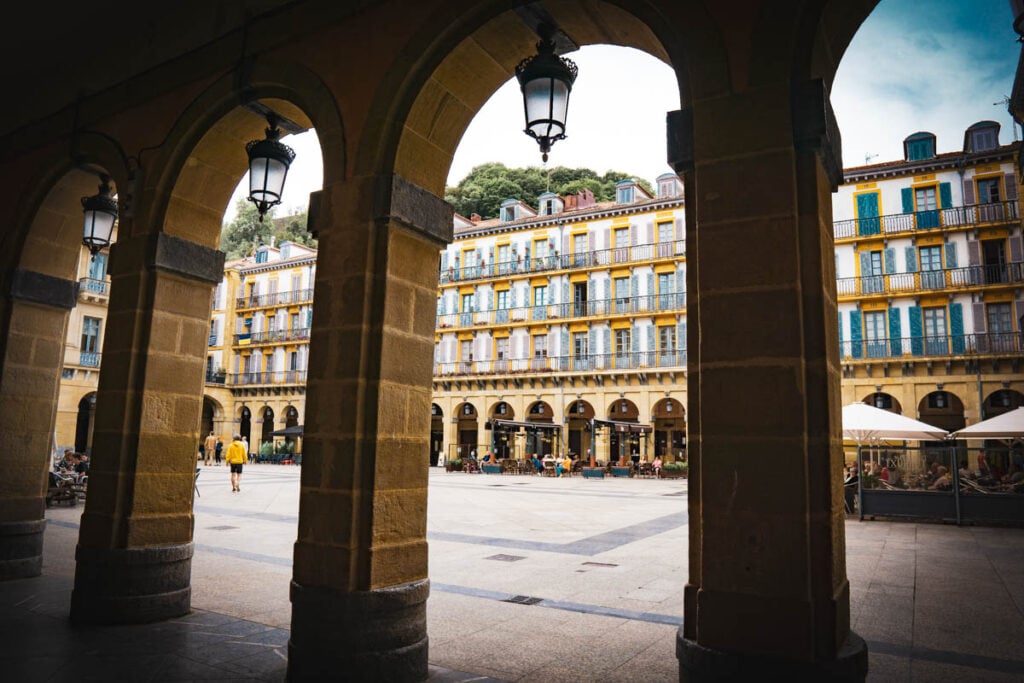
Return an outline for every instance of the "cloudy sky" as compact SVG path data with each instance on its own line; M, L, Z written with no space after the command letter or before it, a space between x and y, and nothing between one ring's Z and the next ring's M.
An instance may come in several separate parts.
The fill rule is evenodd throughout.
M1002 100L1009 95L1020 48L1013 30L1009 2L1001 0L883 0L855 36L840 65L830 97L842 132L844 167L902 158L902 139L921 129L936 133L938 152L961 150L964 130L975 121L991 119L1001 123L1000 142L1005 144L1015 139L1014 126ZM665 112L679 107L678 89L671 68L644 53L624 48L591 45L569 55L580 67L571 97L567 139L554 144L548 164L622 171L650 180L671 170L665 162ZM491 97L474 119L459 145L447 181L454 185L477 164L497 160L509 166L542 165L536 143L523 134L522 107L518 85L511 79ZM300 211L323 180L315 132L284 138L298 152L278 215ZM247 191L247 179L243 178L225 218L231 220L235 200Z

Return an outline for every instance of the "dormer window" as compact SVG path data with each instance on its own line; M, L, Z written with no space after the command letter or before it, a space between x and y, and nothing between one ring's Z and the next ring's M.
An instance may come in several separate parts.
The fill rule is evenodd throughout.
M657 178L657 190L659 198L669 198L678 196L680 193L679 186L679 180L677 176L673 174L665 174Z
M924 160L936 157L935 146L936 139L934 134L927 132L919 132L907 137L904 141L905 160L909 161Z
M993 121L981 121L970 126L965 133L965 152L979 152L991 150L998 148L998 136L1000 128L1000 123Z
M564 209L564 205L562 201L556 194L548 192L543 194L538 197L539 210L541 215L551 215L561 213Z
M500 220L503 222L510 222L516 220L517 216L517 202L513 199L509 199L502 202L500 209Z
M260 247L257 251L255 255L255 263L264 263L268 262L269 250L265 247Z
M634 181L622 181L616 185L616 204L624 204L633 203L635 195L634 188Z

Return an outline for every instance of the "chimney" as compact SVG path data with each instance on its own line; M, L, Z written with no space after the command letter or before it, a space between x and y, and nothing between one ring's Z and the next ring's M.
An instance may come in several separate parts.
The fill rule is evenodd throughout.
M564 199L564 207L565 211L571 211L577 209L578 197L577 195L569 194Z
M582 209L588 208L594 205L595 203L593 192L588 189L584 189L577 192L578 204L577 208Z
M470 217L470 221L475 224L481 222L482 218L478 213L473 213Z

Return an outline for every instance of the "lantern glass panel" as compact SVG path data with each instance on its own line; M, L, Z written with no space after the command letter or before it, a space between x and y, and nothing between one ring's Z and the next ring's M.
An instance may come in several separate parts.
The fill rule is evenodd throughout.
M270 204L274 204L280 201L288 169L287 165L277 159L262 157L256 157L250 161L250 195L255 201Z
M526 124L529 130L538 137L545 138L554 138L563 134L567 108L568 96L568 88L564 82L545 77L535 79L527 83L523 88L526 114Z
M101 248L105 246L109 245L115 220L115 216L108 212L96 210L86 210L84 213L84 239Z

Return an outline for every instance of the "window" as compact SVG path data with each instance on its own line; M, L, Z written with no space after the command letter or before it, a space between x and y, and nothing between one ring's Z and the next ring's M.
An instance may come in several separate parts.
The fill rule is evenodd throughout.
M933 185L931 186L914 188L914 192L916 219L916 224L918 229L927 229L939 227L939 217L937 199L937 187Z
M659 273L657 278L658 296L658 310L670 310L674 308L674 287L675 273Z
M1000 201L999 179L994 177L992 178L977 179L978 201L979 204L995 203Z
M663 356L668 356L675 352L676 348L676 328L672 325L658 326L658 338L659 350Z
M676 196L676 182L671 179L666 180L662 180L658 182L658 191L659 197L666 198Z
M472 340L469 340L462 340L460 343L460 360L465 361L473 361Z
M1014 337L1013 338L1011 303L990 303L986 307L987 328L991 347L993 351L1013 351Z
M268 260L268 249L262 248L257 251L255 257L255 263L266 263Z
M296 371L298 368L298 353L294 351L289 353L288 369L291 371Z
M574 234L572 237L573 255L574 254L573 262L575 266L582 266L587 265L588 249L588 234L583 233L581 234Z
M622 228L614 230L614 247L617 248L629 247L629 228Z
M862 259L862 271L866 268L866 272L862 272L862 290L864 294L876 294L884 292L883 263L883 254L880 250L867 253Z
M924 322L924 333L926 340L926 354L931 355L944 355L948 353L946 311L945 307L937 307L933 308L925 308L923 312Z
M905 141L907 158L908 161L928 159L935 156L935 141L934 137L928 134L924 134L919 137L912 136Z
M634 187L631 185L616 188L616 203L620 204L631 203L634 201Z
M544 306L547 302L546 300L547 286L542 285L533 287L533 306Z
M290 325L293 332L301 329L300 316L298 313L293 313L290 318L291 320Z
M624 356L630 352L630 338L631 334L629 329L619 329L615 331L615 353L619 356Z
M500 264L507 264L510 258L509 255L510 245L504 245L498 246L497 251L497 262ZM507 268L501 270L501 272L507 272Z
M629 277L620 277L614 279L613 284L614 288L615 306L615 312L620 313L627 312L629 304L630 288Z
M62 369L62 380L73 380L75 377L75 369Z
M107 254L103 253L97 253L94 258L90 263L88 273L88 278L95 280L102 280L106 277L107 267Z
M495 340L496 359L501 360L508 358L509 344L509 337L502 337Z
M99 350L99 343L101 319L87 316L83 318L80 348L81 353L97 353Z
M994 127L977 128L970 132L969 143L970 144L969 151L974 152L989 150L994 149L998 147L998 129Z
M938 245L919 248L919 252L921 276L921 287L927 289L942 289L945 285L945 279L942 270L942 247Z
M467 293L462 295L462 305L461 312L466 313L473 312L475 303L475 295L471 293Z
M508 298L509 290L500 290L496 292L496 309L500 310L504 310L508 309Z
M881 225L879 217L879 192L862 193L855 196L856 203L857 229L859 235L867 235L878 234L881 230Z
M864 325L864 337L866 349L866 357L873 358L881 358L887 356L886 349L886 313L883 311L871 311L863 313Z
M950 407L950 399L948 393L944 391L937 391L929 394L928 397L928 408L936 410L943 410Z
M572 335L573 358L580 359L588 355L588 336L586 332L574 332Z
M533 335L534 358L546 358L548 354L548 348L547 344L548 338L546 334Z

